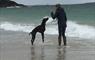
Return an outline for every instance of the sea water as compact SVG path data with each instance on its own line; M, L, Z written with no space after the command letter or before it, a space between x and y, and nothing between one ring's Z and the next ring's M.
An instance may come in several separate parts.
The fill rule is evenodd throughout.
M58 35L58 32L57 19L53 20L50 15L50 11L51 12L53 7L51 6L30 6L32 7L16 8L0 8L0 30L9 31L27 32L28 33L34 28L40 24L41 24L43 17L48 16L49 18L49 19L46 25L46 29L45 34L52 35ZM83 5L69 5L63 6L66 12L67 18L68 19L67 22L66 36L71 37L76 37L86 39L95 39L95 8L93 8L94 6L85 5L85 4Z

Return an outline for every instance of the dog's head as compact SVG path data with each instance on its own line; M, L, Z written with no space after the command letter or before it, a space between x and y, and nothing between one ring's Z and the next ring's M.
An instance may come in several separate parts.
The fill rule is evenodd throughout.
M45 18L44 17L42 21L45 23L46 23L46 21L50 18L46 17Z

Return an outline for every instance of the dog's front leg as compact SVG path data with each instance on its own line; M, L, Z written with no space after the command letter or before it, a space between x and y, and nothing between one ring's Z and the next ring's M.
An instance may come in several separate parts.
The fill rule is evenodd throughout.
M44 44L44 33L41 33L42 37L42 41Z

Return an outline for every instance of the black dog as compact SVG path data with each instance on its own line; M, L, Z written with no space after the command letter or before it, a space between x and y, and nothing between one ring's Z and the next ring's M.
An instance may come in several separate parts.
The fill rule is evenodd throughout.
M33 45L36 35L37 32L41 33L42 37L42 42L44 42L44 35L46 22L49 18L47 17L48 18L43 18L41 25L38 26L32 30L29 34L30 35L31 34L32 35L31 44Z

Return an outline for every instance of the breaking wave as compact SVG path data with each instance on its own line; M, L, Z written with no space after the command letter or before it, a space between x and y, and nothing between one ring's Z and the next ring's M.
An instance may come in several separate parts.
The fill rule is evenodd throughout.
M68 21L67 24L66 36L73 37L83 38L90 39L94 39L95 37L95 27L86 25L82 25L72 21ZM8 22L3 22L1 23L0 24L0 29L12 31L16 31L29 32L34 28L36 27L35 24L15 24ZM54 21L50 18L46 26L46 29L45 34L52 34L53 35L58 34L58 30L57 23L55 22L51 22Z

